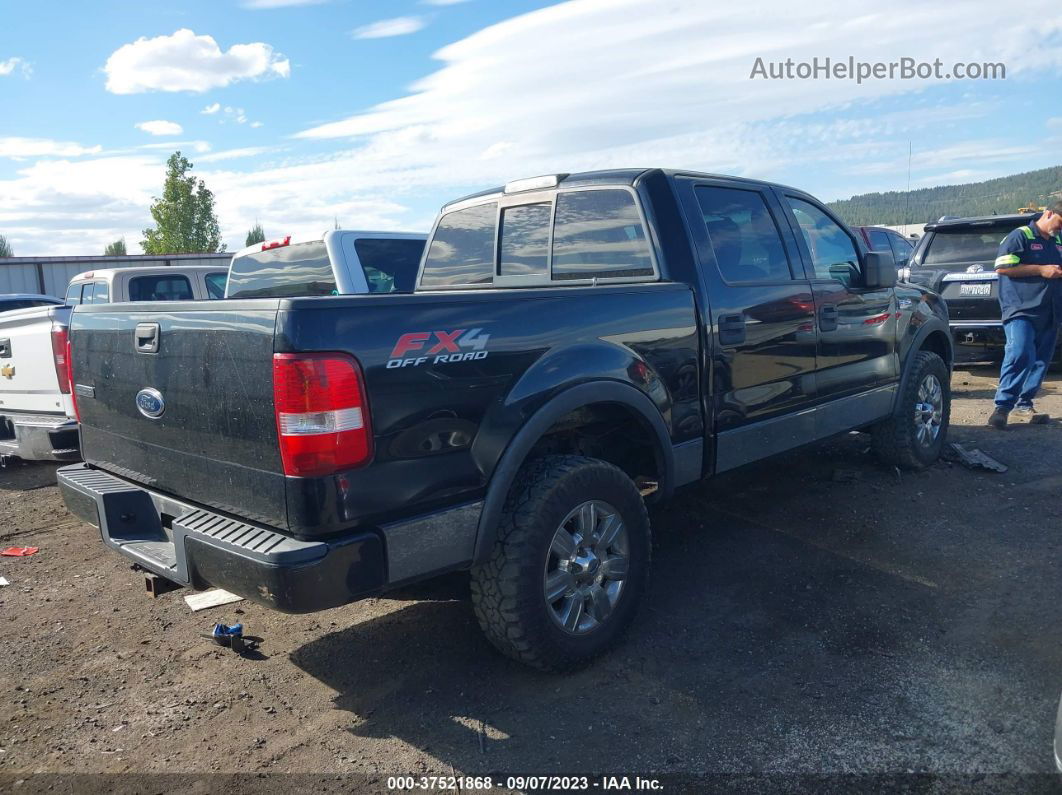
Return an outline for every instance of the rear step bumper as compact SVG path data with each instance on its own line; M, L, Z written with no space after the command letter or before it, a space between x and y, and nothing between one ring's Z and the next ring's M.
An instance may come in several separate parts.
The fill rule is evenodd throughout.
M162 495L81 463L57 469L58 484L66 505L74 515L100 529L104 543L144 568L178 584L200 589L213 585L285 613L300 613L332 608L380 591L387 580L384 547L380 536L368 531L326 541L300 541L262 527L238 520Z
M79 459L78 423L74 420L63 416L26 414L13 412L0 412L0 430L4 434L0 441L0 455L17 456L25 460L48 460L67 461Z

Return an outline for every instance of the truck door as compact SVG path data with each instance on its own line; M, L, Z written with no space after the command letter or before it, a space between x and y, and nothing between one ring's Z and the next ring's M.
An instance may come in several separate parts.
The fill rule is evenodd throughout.
M690 177L676 180L711 306L712 363L711 402L716 438L716 471L727 470L805 442L813 431L812 417L803 411L815 397L814 381L816 338L814 307L811 286L803 271L792 230L782 215L782 208L767 185Z
M816 372L816 387L820 401L842 398L894 383L898 376L898 358L896 338L897 308L894 288L867 289L864 285L856 237L823 207L808 196L780 191L779 199L786 207L813 290L817 317L818 337ZM869 413L878 414L881 408L876 404ZM884 406L888 406L887 396L879 396Z

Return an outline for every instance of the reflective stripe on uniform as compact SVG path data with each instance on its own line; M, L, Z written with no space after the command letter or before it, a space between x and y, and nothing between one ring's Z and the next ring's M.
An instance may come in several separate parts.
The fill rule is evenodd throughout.
M1030 240L1034 239L1034 232L1030 226L1024 226L1020 228L1026 238Z
M995 268L1008 267L1019 264L1020 260L1019 256L1014 254L997 257L995 261Z

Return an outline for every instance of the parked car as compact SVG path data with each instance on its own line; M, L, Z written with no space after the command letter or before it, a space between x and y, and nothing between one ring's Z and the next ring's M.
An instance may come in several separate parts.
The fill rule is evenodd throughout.
M1005 344L998 293L998 278L994 265L1000 243L1011 231L1030 222L1039 214L1027 213L984 217L943 218L938 222L926 225L924 234L912 258L908 280L928 287L937 292L946 300L949 310L951 330L957 342L969 345L991 347Z
M868 250L879 251L886 253L891 252L897 268L907 268L915 244L910 240L894 230L886 227L874 226L858 226L852 228L862 239Z
M607 171L524 179L444 206L433 228L412 295L356 295L82 307L72 314L72 365L85 463L60 469L57 477L69 510L100 529L104 543L153 575L196 589L214 585L284 612L319 611L449 571L470 568L474 613L495 647L524 663L551 670L577 666L614 643L631 621L649 575L650 531L646 503L668 499L677 488L832 435L865 428L885 461L918 470L938 458L949 426L951 345L946 308L938 296L913 285L897 285L893 261L866 248L823 204L800 190L751 180L656 169Z
M51 296L40 294L2 294L0 297L0 312L6 312L15 310L48 305L59 305L63 304L63 300Z
M231 265L226 298L283 297L377 293L412 293L427 235L410 233L331 230L319 238L294 239L290 236L249 246L235 254Z
M103 304L132 301L163 301L219 299L224 297L228 270L214 266L186 266L172 265L100 269L81 273L73 277L66 291L66 304L72 306L83 304Z
M0 456L15 456L27 460L75 460L79 457L77 424L74 415L67 363L67 326L71 310L60 301L53 299L28 308L6 311L0 314Z

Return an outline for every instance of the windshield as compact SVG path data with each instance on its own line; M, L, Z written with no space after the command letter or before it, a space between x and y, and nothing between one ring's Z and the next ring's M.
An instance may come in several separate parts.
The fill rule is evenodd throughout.
M927 244L927 249L922 261L922 265L948 264L953 263L990 262L994 261L1000 243L1010 230L999 227L989 227L976 230L965 229L952 231L936 230Z

